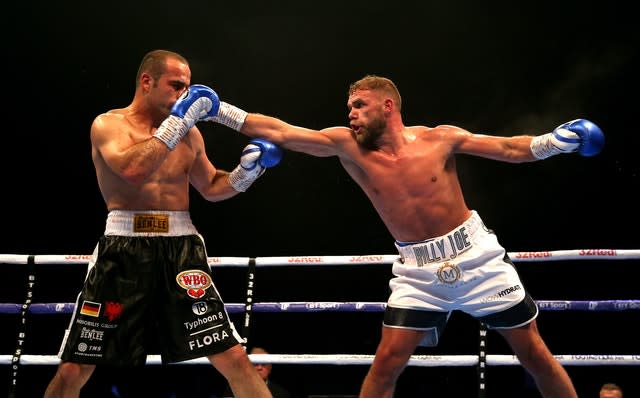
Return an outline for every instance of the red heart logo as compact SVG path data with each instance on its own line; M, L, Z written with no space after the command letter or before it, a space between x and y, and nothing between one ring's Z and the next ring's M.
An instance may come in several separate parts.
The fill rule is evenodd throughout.
M203 296L205 293L205 291L203 289L199 288L195 289L191 288L187 290L187 294L191 297L195 298L199 298Z

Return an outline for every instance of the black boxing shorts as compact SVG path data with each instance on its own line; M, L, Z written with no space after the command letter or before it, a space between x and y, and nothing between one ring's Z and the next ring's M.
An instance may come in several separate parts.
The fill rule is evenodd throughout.
M230 320L213 281L203 240L191 223L188 212L141 212L113 211L109 213L105 235L100 238L89 264L89 270L61 347L60 358L64 361L93 364L108 364L118 366L135 366L144 364L148 354L160 354L163 363L179 362L222 352L243 341Z

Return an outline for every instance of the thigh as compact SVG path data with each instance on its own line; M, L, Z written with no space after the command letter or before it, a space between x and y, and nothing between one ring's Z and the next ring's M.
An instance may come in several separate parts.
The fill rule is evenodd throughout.
M165 265L164 277L158 283L158 310L160 326L158 330L162 347L162 354L164 362L174 362L216 354L227 350L242 341L230 319L219 294L213 282L212 274L209 266L203 240L196 235L175 238L170 239L171 250L175 254Z
M436 346L450 315L450 312L432 311L393 307L388 305L385 311L383 325L384 325L383 334L386 330L392 336L403 333L395 333L398 331L404 330L414 332L419 332L422 337L420 341L416 344L424 346ZM412 332L407 335L412 336Z
M128 249L135 245L136 238L109 236L102 238L91 261L89 272L77 301L75 311L65 336L64 349L62 359L82 363L125 365L142 365L146 359L145 323L148 312L147 299L152 283L146 276L144 270L150 265L143 262L147 257L144 252L145 245L141 245L142 252Z

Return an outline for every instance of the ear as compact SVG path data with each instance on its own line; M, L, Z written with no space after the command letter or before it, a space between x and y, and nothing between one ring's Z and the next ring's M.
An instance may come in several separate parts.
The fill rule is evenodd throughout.
M143 90L144 93L148 92L152 84L152 82L153 78L148 74L149 73L143 72L140 77L140 86Z
M391 113L395 108L395 104L391 98L386 98L383 103L383 109L386 114Z

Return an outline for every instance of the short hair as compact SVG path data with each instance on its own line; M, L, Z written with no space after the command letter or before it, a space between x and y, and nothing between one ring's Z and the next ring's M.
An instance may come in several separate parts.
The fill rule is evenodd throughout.
M606 383L602 385L601 390L612 391L619 391L622 397L622 392L623 394L621 387L616 384L612 383Z
M350 96L357 90L373 90L380 91L392 97L398 109L401 110L402 104L401 96L397 87L393 81L387 78L375 75L366 75L365 77L353 83L349 86L348 95Z
M141 62L136 75L136 86L138 86L142 73L148 73L155 79L159 79L162 74L166 71L166 61L171 58L176 59L188 66L189 64L185 57L175 52L159 49L153 50L145 54Z

